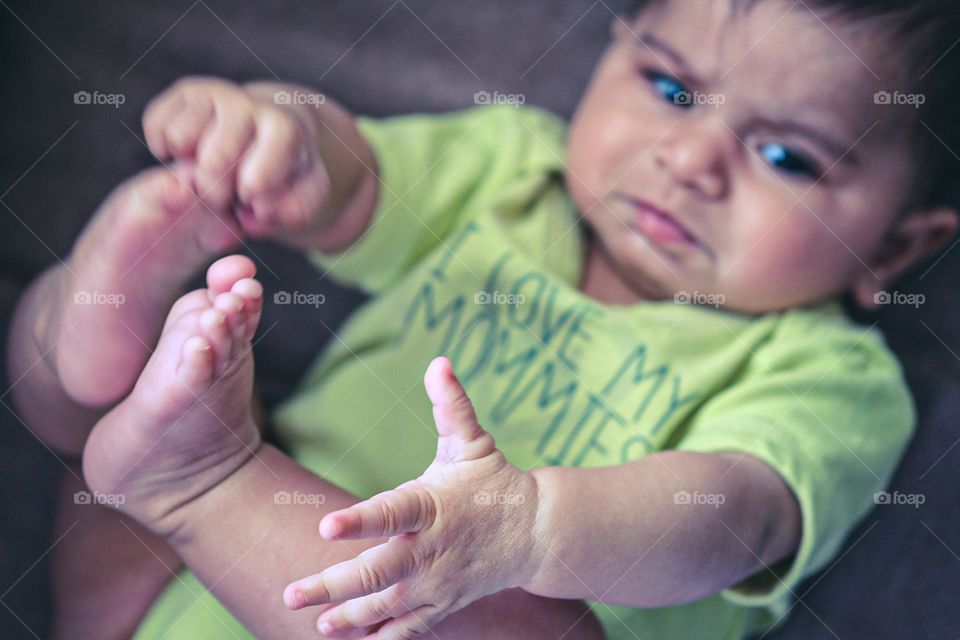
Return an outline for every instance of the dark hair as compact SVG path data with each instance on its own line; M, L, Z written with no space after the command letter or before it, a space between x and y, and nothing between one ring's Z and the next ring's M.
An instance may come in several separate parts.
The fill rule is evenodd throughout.
M821 18L827 20L836 19L845 23L871 22L875 34L882 38L889 37L895 44L889 46L894 55L902 55L906 75L896 81L909 83L911 87L891 86L888 91L923 94L925 101L917 110L916 124L918 129L914 144L918 166L914 188L914 201L921 206L948 204L957 206L960 195L960 118L956 115L960 106L960 0L806 0L802 5L816 11ZM647 5L666 0L631 0L630 11L631 16ZM748 9L763 0L733 0L735 9Z

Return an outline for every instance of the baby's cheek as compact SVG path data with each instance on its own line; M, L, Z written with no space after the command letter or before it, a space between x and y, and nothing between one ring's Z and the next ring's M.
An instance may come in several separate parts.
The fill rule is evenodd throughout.
M566 150L566 183L580 205L592 205L609 187L607 174L612 173L611 158L615 150L604 144L600 134L590 121L583 121L579 129L572 131Z
M756 225L736 243L738 247L728 259L733 266L729 267L728 278L740 287L752 290L756 295L768 296L772 299L819 294L833 282L838 268L837 252L845 252L844 245L806 210L800 211L796 209L765 225Z

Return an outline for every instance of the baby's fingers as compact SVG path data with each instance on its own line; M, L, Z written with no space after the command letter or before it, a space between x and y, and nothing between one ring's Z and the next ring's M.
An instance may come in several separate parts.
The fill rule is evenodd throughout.
M168 160L172 155L164 136L164 128L185 105L182 93L175 90L168 90L153 99L148 105L143 114L142 125L147 145L154 156L161 160Z
M284 602L287 607L294 610L304 607L349 600L381 591L413 574L418 566L414 539L398 538L389 542L366 550L353 559L336 564L319 573L289 584L284 591Z
M142 122L147 144L153 154L160 160L194 158L200 140L210 123L216 118L217 102L220 98L240 91L232 83L216 78L191 76L177 81L152 100L145 109Z
M194 91L183 95L184 106L180 109L166 122L162 124L160 134L163 140L163 148L175 158L194 158L201 138L205 130L215 118L214 105L211 96L203 91Z
M414 480L397 488L380 494L346 509L330 513L320 521L320 534L326 539L355 539L399 535L403 533L420 531L432 525L436 515L436 507L432 495Z
M367 636L367 640L407 640L428 634L430 629L436 626L447 616L449 612L443 611L432 605L425 605L389 621L374 634Z
M253 201L253 211L281 232L292 236L315 229L320 221L330 192L330 179L325 166L317 162L305 173L294 177L291 184L277 192Z
M238 195L240 200L252 206L258 216L272 214L265 202L293 184L297 171L309 161L307 154L308 138L292 115L275 108L265 107L258 111L256 117L256 141L242 160L238 178Z
M317 622L317 628L324 636L343 638L354 638L358 629L364 629L391 618L397 617L417 607L417 604L406 603L401 596L400 585L394 585L384 591L348 601L323 613Z
M225 210L235 197L236 185L236 175L243 155L255 134L253 111L246 99L241 96L227 96L222 98L217 108L216 120L211 124L199 143L197 154L196 188L201 198L210 204L215 211Z
M429 365L424 377L424 382L427 393L433 404L433 413L439 437L436 460L441 463L474 460L490 455L495 449L494 439L479 423L471 400L453 370L449 359L445 357L437 357Z

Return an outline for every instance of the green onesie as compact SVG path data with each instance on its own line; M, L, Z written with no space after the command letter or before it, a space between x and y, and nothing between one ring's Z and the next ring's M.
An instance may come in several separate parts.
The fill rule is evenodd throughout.
M372 229L351 249L339 255L311 255L321 272L372 293L304 379L297 394L273 416L281 436L301 465L363 498L417 477L433 459L437 438L421 376L433 356L448 355L477 409L478 417L510 461L523 469L548 465L587 467L617 465L666 448L702 452L741 451L770 464L796 493L803 515L803 536L797 555L709 598L679 606L640 610L591 602L610 639L739 639L770 627L789 612L799 581L827 565L890 478L915 428L914 408L899 365L877 330L852 323L835 300L755 318L688 301L695 292L679 292L676 300L609 307L578 291L586 239L562 176L566 123L536 107L484 106L442 115L419 114L378 120L358 118L358 126L374 151L382 180ZM138 638L246 637L243 629L189 572L168 587L141 627ZM678 503L701 504L711 496L677 495Z

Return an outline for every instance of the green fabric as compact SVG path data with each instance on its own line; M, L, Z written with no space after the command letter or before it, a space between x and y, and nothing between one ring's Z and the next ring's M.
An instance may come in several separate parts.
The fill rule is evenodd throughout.
M610 639L738 639L769 626L786 613L799 581L829 563L849 532L871 507L874 494L886 485L913 431L915 410L898 364L875 329L852 324L834 301L757 317L666 301L614 307L597 303L577 290L586 241L562 177L566 125L544 110L494 105L443 115L411 115L378 121L361 117L358 126L374 150L383 182L372 228L352 249L339 255L311 255L319 270L374 295L354 316L304 380L298 393L274 415L278 430L299 463L363 498L418 476L435 454L436 437L421 375L434 355L449 355L484 423L510 461L524 469L547 465L591 467L613 465L670 448L704 452L742 451L769 463L796 493L803 513L804 534L797 556L724 592L684 606L637 610L593 603ZM139 637L157 637L192 598L183 584L175 583L152 611ZM169 638L186 638L203 624L214 634L224 612L208 594L202 605L192 606ZM495 303L483 304L484 291Z

